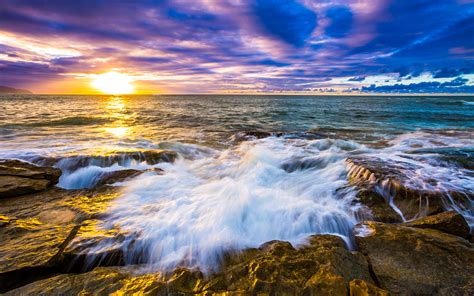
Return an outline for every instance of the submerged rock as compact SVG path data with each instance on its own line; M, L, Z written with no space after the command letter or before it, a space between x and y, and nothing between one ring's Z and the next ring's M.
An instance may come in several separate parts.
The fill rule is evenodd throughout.
M440 160L445 163L450 164L454 164L466 169L474 170L474 147L443 147L441 148L428 148L414 149L406 152L409 154L416 154L414 155L423 154L427 154L434 155Z
M26 162L18 160L0 160L0 198L5 197L12 197L42 191L48 188L48 187L57 183L61 174L61 170L50 167L42 167Z
M403 225L386 224L377 222L365 222L356 226L356 241L360 251L366 255L378 282L382 288L399 295L472 295L474 291L474 246L465 239L436 230L410 227Z
M360 157L356 158L348 158L346 161L348 169L349 181L360 189L369 191L371 196L378 195L401 214L405 220L410 220L439 213L452 208L470 209L474 197L471 193L465 192L445 192L429 190L422 188L417 188L410 185L410 176L405 172L419 169L416 164L401 162L387 161L372 157ZM367 206L371 208L371 200ZM360 202L365 203L362 197ZM385 219L379 219L381 222Z
M438 230L455 235L468 239L470 238L470 228L463 216L458 213L454 211L448 211L442 213L421 218L405 224L412 227L423 228L429 228Z

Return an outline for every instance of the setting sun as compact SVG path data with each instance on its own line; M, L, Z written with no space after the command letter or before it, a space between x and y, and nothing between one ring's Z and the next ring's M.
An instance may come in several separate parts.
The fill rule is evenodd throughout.
M115 95L122 94L129 94L134 92L134 88L132 84L132 78L126 74L115 72L108 72L106 73L97 75L91 84L95 88L106 94L111 94Z

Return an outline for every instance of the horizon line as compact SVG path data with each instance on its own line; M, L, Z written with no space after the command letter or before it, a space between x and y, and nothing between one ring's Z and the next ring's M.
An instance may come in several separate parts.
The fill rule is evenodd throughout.
M316 94L308 93L147 93L125 94L110 94L88 93L2 93L0 96L7 95L22 95L26 96L43 95L59 95L82 96L90 95L91 96L192 96L235 96L244 95L267 96L271 95L276 96L391 96L395 95L400 96L474 96L474 93L314 93Z

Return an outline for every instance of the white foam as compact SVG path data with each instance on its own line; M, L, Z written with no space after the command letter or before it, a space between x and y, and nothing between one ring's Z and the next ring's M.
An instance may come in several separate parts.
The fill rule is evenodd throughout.
M171 268L177 265L199 266L204 270L213 267L225 250L256 247L269 240L285 240L295 243L302 243L307 236L316 233L335 233L348 238L357 220L355 216L356 207L351 205L355 193L350 190L338 194L336 190L346 185L346 171L344 161L347 151L358 147L355 143L344 141L321 140L313 141L270 138L261 140L243 143L234 149L223 151L220 155L193 160L180 159L174 164L163 164L166 175L144 175L130 182L122 198L118 200L111 210L110 225L118 225L127 232L137 233L137 237L130 238L131 258L144 254L148 263L158 268ZM323 168L315 167L289 173L280 167L283 163L309 155L326 158L328 162Z

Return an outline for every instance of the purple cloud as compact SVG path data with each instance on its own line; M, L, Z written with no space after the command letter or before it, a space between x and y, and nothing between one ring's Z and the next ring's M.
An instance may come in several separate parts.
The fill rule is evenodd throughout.
M307 0L278 1L260 0L250 2L189 0L137 1L51 1L20 0L0 2L0 83L14 87L29 88L31 84L50 83L67 78L74 79L115 68L131 74L151 91L168 87L171 91L186 92L242 90L267 91L302 91L324 89L343 91L354 88L366 91L385 86L391 91L452 92L454 87L463 92L472 92L474 60L474 3L454 1L395 1L389 0L367 1L343 0L327 2ZM390 74L399 80L398 86L390 85L386 78L373 87L369 78ZM433 78L425 84L411 85L408 80L418 77L424 73L432 73ZM443 85L444 78L468 79L464 84L456 86Z

